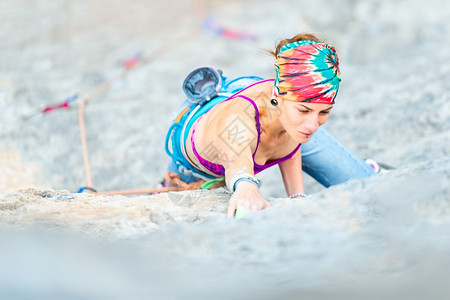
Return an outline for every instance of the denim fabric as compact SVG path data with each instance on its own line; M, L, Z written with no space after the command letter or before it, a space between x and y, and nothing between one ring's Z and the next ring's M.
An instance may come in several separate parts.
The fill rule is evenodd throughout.
M302 158L302 167L304 171L324 186L327 187L345 182L351 179L359 179L372 176L375 173L372 167L365 163L365 161L356 157L340 143L324 128L320 127L313 135L309 141L301 146ZM168 167L169 171L180 175L181 180L188 183L197 181L200 179L193 176L187 176L179 172L172 161Z
M302 156L302 170L312 177L324 186L327 187L345 182L351 179L359 179L369 177L376 174L372 167L365 163L365 161L356 157L346 148L340 143L323 127L320 127L313 135L309 141L301 146Z

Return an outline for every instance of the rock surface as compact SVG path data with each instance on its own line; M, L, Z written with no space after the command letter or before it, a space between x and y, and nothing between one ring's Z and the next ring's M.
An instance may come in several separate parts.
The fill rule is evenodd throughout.
M101 0L60 1L3 0L0 4L0 250L0 299L69 298L117 299L325 299L334 298L357 299L445 299L449 297L447 271L450 266L450 85L449 5L447 0L351 1L172 1L137 1ZM224 218L229 195L225 190L176 192L140 197L106 196L73 193L86 184L79 133L77 108L81 100L123 70L122 62L139 53L149 61L134 69L88 103L85 110L87 135L94 187L100 191L154 187L169 161L163 147L166 130L183 98L181 83L190 70L207 64L223 70L229 78L245 75L273 76L273 60L260 49L271 49L277 39L291 36L299 32L314 32L338 48L343 81L335 107L325 127L356 155L374 159L397 168L365 180L353 181L326 189L306 177L307 199L286 200L279 172L275 167L260 174L263 184L261 192L274 206L235 221ZM240 40L226 37L200 26L205 15L227 29L251 34L256 39ZM76 94L80 97L68 108L41 114L43 107L59 104Z

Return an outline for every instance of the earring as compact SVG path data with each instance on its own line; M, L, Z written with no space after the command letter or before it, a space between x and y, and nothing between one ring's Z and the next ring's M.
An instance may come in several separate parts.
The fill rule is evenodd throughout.
M277 106L278 102L274 97L273 99L270 100L272 101L270 101L273 106Z

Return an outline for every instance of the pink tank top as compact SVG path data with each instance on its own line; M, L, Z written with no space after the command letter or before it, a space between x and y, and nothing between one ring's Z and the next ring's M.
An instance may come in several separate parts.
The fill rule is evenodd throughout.
M256 174L270 167L278 164L293 157L298 150L302 144L299 144L291 153L284 157L271 162L264 165L260 165L256 163L254 158L259 145L260 139L261 129L259 117L259 111L257 106L255 102L250 98L243 95L239 95L241 92L257 84L260 84L269 81L273 81L273 79L269 79L261 81L255 83L242 90L238 93L220 103L231 100L237 97L240 97L248 101L252 104L254 108L256 113L255 117L256 121L256 126L258 135L257 138L257 145L255 150L253 154L254 174ZM225 176L225 170L222 165L213 163L203 158L197 151L195 147L194 138L196 127L199 121L204 115L197 120L193 126L193 129L191 137L191 141L192 149L194 154L202 165L208 170L213 173L219 176Z

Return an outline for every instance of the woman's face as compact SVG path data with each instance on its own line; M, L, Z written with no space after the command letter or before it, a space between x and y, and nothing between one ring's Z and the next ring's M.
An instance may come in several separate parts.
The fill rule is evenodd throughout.
M330 112L333 106L332 104L298 102L282 100L280 102L281 113L279 118L282 125L290 137L299 143L306 143L317 129L327 121Z

